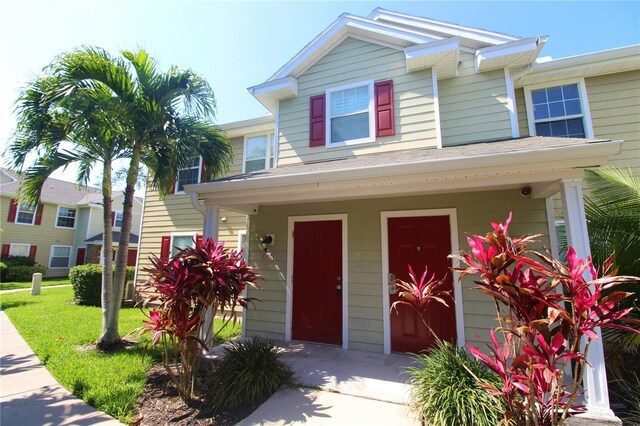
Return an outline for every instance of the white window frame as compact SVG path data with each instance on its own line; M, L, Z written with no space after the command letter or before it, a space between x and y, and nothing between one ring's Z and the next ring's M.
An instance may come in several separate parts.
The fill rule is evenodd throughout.
M242 252L244 258L246 262L247 261L249 260L248 252L249 252L248 242L246 238L247 238L247 231L245 230L239 230L237 233L237 250L239 251L243 249L244 248L242 243L244 238L244 240L247 250Z
M122 227L116 225L118 216L119 213L122 217L121 223L123 219L123 211L114 211L113 228L115 229L119 229Z
M64 206L58 206L57 209L55 225L56 228L65 229L75 229L78 217L78 209L74 207ZM75 211L74 221L74 225L73 227L61 226L58 225L58 221L60 217L60 211L63 207L64 208ZM69 217L64 217L67 218Z
M536 122L532 98L532 91L548 88L576 84L578 88L582 111L582 115L574 115L558 117L544 121L549 122L578 118L582 118L585 138L595 138L594 134L589 106L585 81L582 77L581 79L574 79L562 80L525 86L524 90L526 110L529 133L530 136L536 136L536 130L535 126Z
M26 255L24 256L29 257L30 250L31 244L27 243L10 243L9 256L16 256L16 254L14 254L14 246L26 246L27 248Z
M262 136L266 136L267 141L267 145L265 151L266 155L265 160L265 165L264 170L275 168L276 150L276 145L274 135L273 133L255 133L253 134L245 135L243 145L242 172L243 174L246 173L247 149L248 139ZM270 165L271 161L273 161L273 166Z
M331 88L326 90L325 113L325 146L328 148L342 147L352 145L374 142L376 138L375 129L375 115L374 100L375 96L374 91L374 80L367 80ZM369 92L369 102L368 106L369 122L369 137L331 143L331 97L333 93L367 85Z
M16 210L16 214L15 218L14 223L20 225L24 225L31 226L35 224L35 220L37 213L38 209L38 205L36 204L34 209L31 223L21 222L18 221L19 216L21 211L21 205L23 204L27 204L27 203L23 201L19 201L17 204Z
M175 232L170 234L171 238L170 251L170 257L174 257L173 250L175 246L174 241L174 237L179 237L190 236L194 241L198 232Z
M178 195L179 194L185 194L184 190L180 191L178 190L179 186L179 173L181 170L185 170L195 168L195 165L194 167L184 168L178 168L176 174L174 186L174 194ZM199 184L201 180L202 168L202 164L203 160L201 156L198 156L199 161L198 166L198 176L197 183Z
M51 245L48 266L49 269L53 269L57 270L64 269L68 269L71 262L72 254L72 246L64 245ZM69 255L67 263L67 266L63 267L52 267L51 264L53 257L55 247L56 248L68 248L69 250ZM59 256L54 256L57 257L61 257Z

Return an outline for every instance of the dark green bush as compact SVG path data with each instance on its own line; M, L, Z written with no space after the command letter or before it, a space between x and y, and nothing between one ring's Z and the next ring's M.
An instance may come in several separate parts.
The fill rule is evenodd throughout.
M33 273L39 273L46 274L47 268L43 266L39 265L27 266L22 265L20 266L11 266L7 267L6 274L6 281L12 282L15 281L31 281Z
M278 349L271 341L257 337L249 341L232 343L224 352L224 359L210 374L207 380L207 399L214 413L232 410L241 406L256 406L271 396L284 383L289 379L292 373L289 367L280 360Z
M6 265L7 267L18 266L36 266L35 260L30 257L24 256L8 256L2 260Z
M473 375L485 382L492 383L501 389L501 383L497 376L478 362L470 358L464 350L449 342L438 342L437 347L428 354L420 354L415 357L416 366L406 370L411 375L411 382L414 386L412 392L412 406L424 423L433 426L464 425L477 426L494 426L500 423L505 410L501 401L489 395L486 390L479 387Z
M0 282L5 282L6 280L7 265L4 262L0 261Z
M73 288L75 302L80 305L95 306L101 306L102 270L102 265L96 264L86 264L72 267L69 272L69 278ZM133 279L135 271L135 267L127 267L126 281L129 281Z

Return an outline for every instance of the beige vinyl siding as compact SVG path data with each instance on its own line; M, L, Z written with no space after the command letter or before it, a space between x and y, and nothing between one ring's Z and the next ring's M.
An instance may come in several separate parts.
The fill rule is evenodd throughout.
M249 234L255 236L273 233L275 242L269 249L275 256L275 261L265 261L256 238L250 238L250 263L256 263L264 280L260 282L261 290L249 290L248 295L261 300L246 312L246 332L248 336L261 335L284 340L285 330L285 303L287 264L288 216L297 216L332 214L348 214L348 283L349 349L383 352L383 329L382 290L381 211L457 208L459 244L462 249L467 248L466 236L472 233L487 233L490 221L504 221L511 210L515 214L511 230L512 236L527 233L548 233L544 200L523 199L516 190L361 200L276 206L261 206L259 214L251 217ZM472 289L473 284L470 278L463 283L464 322L466 326L465 339L472 344L479 343L476 335L487 339L489 327L498 325L494 322L495 314L492 302ZM539 246L549 243L544 239Z
M279 116L279 166L381 152L422 147L436 147L435 118L431 70L407 73L404 52L353 38L347 38L301 75L298 79L298 93L296 97L280 101ZM309 147L309 97L323 93L328 89L352 83L362 82L370 80L378 81L392 79L394 83L395 136L377 138L375 142L341 147Z
M147 189L139 250L139 270L151 265L148 259L151 255L160 255L161 243L162 236L169 235L173 233L189 233L202 234L204 216L192 206L189 194L173 195L167 195L162 201L155 190ZM220 240L225 241L225 247L232 248L237 248L238 232L246 229L246 215L222 210L220 214L219 232ZM234 159L227 175L241 174L242 165L244 138L240 137L231 140L234 153ZM146 280L143 273L138 272L138 282ZM222 222L223 218L227 221Z
M55 227L58 206L54 204L44 203L41 225L27 225L7 222L10 201L11 197L6 196L2 196L0 203L0 216L3 231L1 235L2 244L20 243L25 244L29 244L37 246L35 259L38 264L49 267L49 261L52 245L73 246L75 229L65 229ZM51 277L68 276L68 268L64 269L48 269L46 276ZM71 252L71 265L75 261L73 249Z
M461 52L458 76L438 81L438 88L443 146L452 146L472 142L508 138L512 136L511 132L510 117L507 102L507 95L505 79L503 70L498 70L476 73L474 68L473 55L465 52Z
M515 89L516 105L518 124L520 135L520 137L525 137L529 136L529 132L527 116L526 104L523 87Z
M636 174L640 175L640 71L632 71L628 72L605 75L585 79L589 104L594 132L596 138L619 140L624 140L621 153L611 158L609 164L618 167L632 167Z

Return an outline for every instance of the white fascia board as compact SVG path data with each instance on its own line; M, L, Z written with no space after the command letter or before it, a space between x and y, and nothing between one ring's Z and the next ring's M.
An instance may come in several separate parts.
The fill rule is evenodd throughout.
M255 97L259 101L273 114L275 111L279 100L297 96L298 90L298 82L296 78L288 76L277 80L273 80L248 88L249 93Z
M410 26L422 29L426 31L433 31L474 40L481 42L495 45L514 41L519 39L519 37L469 27L461 26L456 24L430 19L377 8L367 18L378 22L380 20L392 22L397 24Z
M195 192L199 194L216 193L216 199L222 200L227 193L231 197L235 196L234 191L241 190L258 190L268 192L272 189L294 185L312 185L307 188L310 192L320 182L348 181L355 179L388 178L425 172L434 173L446 173L456 170L464 170L498 166L502 168L511 165L525 165L531 169L537 164L544 168L545 163L564 161L569 163L591 158L606 158L620 152L622 141L617 140L589 144L525 150L516 152L508 152L452 158L437 158L403 165L400 169L397 164L389 164L339 170L329 170L280 176L262 177L230 181L213 182L201 184L185 185L185 192ZM589 166L599 166L600 164L589 164ZM566 168L571 168L571 164L567 164Z
M324 54L326 50L334 46L337 41L341 40L351 32L359 34L369 34L375 40L376 36L394 40L400 46L406 46L410 44L419 44L434 40L434 37L430 37L416 31L412 31L350 15L344 13L324 31L308 44L286 64L282 67L271 77L267 81L277 80L289 76L296 77Z
M502 59L509 57L506 62L514 61L521 58L524 53L531 53L528 63L533 63L542 48L548 39L545 35L544 37L536 37L518 40L510 43L505 43L501 45L478 49L475 54L474 63L476 72L481 72L503 67L502 63ZM523 67L529 64L522 64Z
M221 129L224 130L229 138L233 138L241 136L251 133L256 133L266 131L272 131L275 126L275 120L273 114L260 117L254 118L233 122L225 123L220 125Z
M449 54L454 54L449 59L453 67L453 75L451 72L447 73L439 72L438 74L439 78L445 78L453 76L457 68L460 48L460 37L449 38L413 46L404 49L407 71L415 71L421 69L432 67L442 60L444 55ZM434 58L431 61L429 57Z
M599 75L606 73L621 72L640 69L640 45L632 45L619 48L572 56L534 64L529 68L517 76L514 80L518 88L530 84L542 83L556 79L560 76L570 73L575 77L585 77Z

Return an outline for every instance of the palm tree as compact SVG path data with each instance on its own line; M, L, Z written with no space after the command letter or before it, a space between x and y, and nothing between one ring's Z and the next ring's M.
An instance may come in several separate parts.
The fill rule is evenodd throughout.
M123 219L112 286L103 287L103 329L98 344L101 349L108 349L121 341L118 331L119 308L124 286L134 192L141 164L145 164L149 171L148 184L164 196L173 187L177 170L187 166L194 156L202 156L206 178L215 177L227 169L232 157L232 149L224 132L212 123L215 117L215 99L212 89L206 81L190 70L180 70L174 66L164 73L158 71L156 62L143 50L121 52L122 57L114 57L102 49L91 47L84 47L62 55L48 68L56 78L53 86L47 91L55 102L65 103L79 92L92 92L98 88L108 94L110 99L110 120L105 129L122 141L123 155L130 160L124 193ZM37 131L40 122L33 118L30 129ZM105 236L112 233L106 229L110 218L105 216ZM25 175L28 179L32 175L28 169Z

